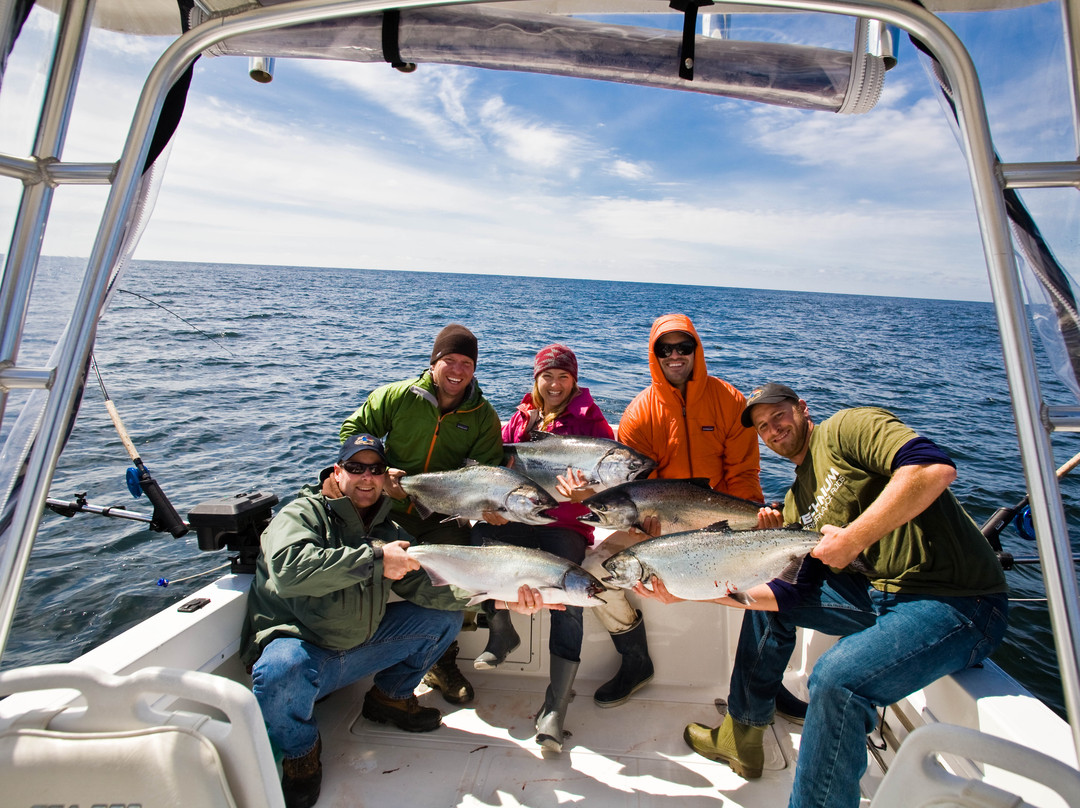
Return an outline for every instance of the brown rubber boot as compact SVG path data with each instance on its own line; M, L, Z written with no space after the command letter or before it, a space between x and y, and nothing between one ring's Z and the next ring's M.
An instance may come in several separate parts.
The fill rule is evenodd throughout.
M446 701L453 704L460 704L472 701L475 694L472 686L457 667L458 643L456 639L443 655L424 676L422 681L426 685L441 692Z
M381 723L392 723L400 729L411 732L425 732L437 729L441 724L441 714L438 709L420 706L415 695L400 699L393 699L374 686L365 695L362 714L367 719Z
M321 753L321 737L318 737L314 748L300 758L283 758L282 763L282 791L286 808L311 808L317 801L321 788L322 770L320 757Z
M765 727L760 727L742 724L726 715L721 725L715 728L696 723L688 725L684 732L684 739L690 748L708 759L727 763L736 774L748 780L760 778L763 771L764 758L763 739Z

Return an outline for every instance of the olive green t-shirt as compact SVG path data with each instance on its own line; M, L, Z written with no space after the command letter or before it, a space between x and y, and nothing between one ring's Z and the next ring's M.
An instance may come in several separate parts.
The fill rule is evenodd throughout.
M786 522L799 521L807 528L816 530L826 524L842 527L853 521L876 499L890 479L895 452L918 435L887 410L865 407L840 411L812 429L808 454L796 470L796 478L786 496L784 512ZM1003 570L987 540L948 489L921 514L890 533L865 551L864 556L880 576L870 582L878 590L910 594L966 596L1007 591Z

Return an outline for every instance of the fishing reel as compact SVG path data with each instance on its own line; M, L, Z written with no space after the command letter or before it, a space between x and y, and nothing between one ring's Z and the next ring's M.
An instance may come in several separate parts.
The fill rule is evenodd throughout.
M205 551L229 550L237 554L229 560L232 573L254 573L256 559L260 550L260 536L273 517L272 508L280 501L274 493L261 491L232 495L200 503L188 512L189 525L196 530L199 549Z

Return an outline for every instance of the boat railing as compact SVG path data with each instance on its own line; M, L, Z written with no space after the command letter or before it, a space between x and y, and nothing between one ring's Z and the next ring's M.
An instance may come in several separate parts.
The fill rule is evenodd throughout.
M202 52L232 36L319 21L388 11L471 4L482 0L299 0L250 9L229 17L209 20L178 37L158 60L144 85L123 151L116 164L65 164L60 157L94 5L93 0L68 0L63 5L56 50L31 158L0 158L0 173L25 183L0 292L0 420L11 389L32 389L33 401L22 408L33 424L26 438L12 434L0 455L0 508L0 651L6 643L21 583L51 481L86 376L99 316L107 302L111 275L122 261L124 235L136 225L143 171L157 121L169 90ZM1080 172L1076 163L1000 164L996 158L981 90L973 63L960 40L940 18L907 0L743 0L744 7L830 13L872 20L907 31L939 64L954 103L988 271L1054 633L1065 702L1076 748L1080 750L1080 607L1066 520L1056 477L1049 435L1052 430L1080 431L1080 408L1046 406L1043 401L1003 197L1003 187L1026 188L1076 186ZM17 363L19 344L53 190L59 185L111 181L111 189L72 315L46 368L21 367ZM1077 46L1080 0L1062 0L1066 45L1070 63L1076 120Z

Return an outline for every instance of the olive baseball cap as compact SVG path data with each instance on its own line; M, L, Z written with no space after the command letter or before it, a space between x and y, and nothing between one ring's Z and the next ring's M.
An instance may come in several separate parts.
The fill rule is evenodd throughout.
M753 389L747 398L745 407L741 415L741 424L747 428L752 428L751 408L758 404L769 404L778 403L785 400L790 400L796 402L800 400L797 394L788 386L777 383L768 383Z

